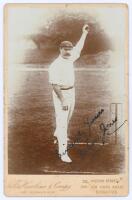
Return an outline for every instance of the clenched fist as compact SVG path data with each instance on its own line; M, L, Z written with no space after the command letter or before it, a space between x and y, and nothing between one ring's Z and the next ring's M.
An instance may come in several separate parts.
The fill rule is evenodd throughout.
M83 33L88 33L89 31L89 26L86 24L85 24L82 29Z

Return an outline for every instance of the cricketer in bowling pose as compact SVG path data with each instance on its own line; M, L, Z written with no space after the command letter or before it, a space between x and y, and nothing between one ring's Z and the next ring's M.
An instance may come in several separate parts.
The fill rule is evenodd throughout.
M68 125L72 115L74 109L75 101L74 74L74 68L73 63L80 57L81 51L83 48L85 40L89 31L89 27L88 25L84 25L82 29L82 34L80 39L75 46L69 41L65 41L61 42L60 47L60 54L52 63L49 68L49 80L50 84L52 84L53 91L52 92L55 111L56 123L56 129L54 133L54 135L57 139L58 143L58 152L60 159L64 162L71 163L72 161L68 154L67 146L68 144L68 137L67 133L68 129Z

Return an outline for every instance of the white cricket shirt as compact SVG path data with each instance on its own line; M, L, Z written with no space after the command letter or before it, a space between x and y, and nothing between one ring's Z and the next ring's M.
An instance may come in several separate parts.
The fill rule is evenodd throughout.
M73 64L75 60L76 60L80 57L80 53L77 51L75 47L74 47L71 53L71 55L68 59L64 59L61 55L57 56L59 57L53 61L49 68L49 81L51 84L55 84L67 86L72 86L74 85L75 77L74 72L74 68Z

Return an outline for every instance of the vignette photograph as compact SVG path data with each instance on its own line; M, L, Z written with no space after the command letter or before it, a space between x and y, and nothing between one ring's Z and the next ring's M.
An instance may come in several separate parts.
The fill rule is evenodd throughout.
M5 38L4 42L5 54L4 64L5 74L5 187L6 192L10 195L28 195L33 194L30 188L36 187L35 195L43 194L43 189L47 195L62 195L75 194L76 188L79 188L78 195L83 194L83 183L85 188L84 195L114 195L127 193L128 159L128 51L128 10L125 4L83 4L7 4L4 9L4 30ZM98 177L105 185L107 181L107 176L112 178L113 182L122 182L119 187L109 185L107 189L89 187L88 179L94 178L90 183ZM52 191L48 185L43 185L43 179L49 180L49 183L56 182L51 185ZM82 183L77 183L78 187L71 182L79 176ZM63 184L62 178L64 178L64 183L68 181L71 185ZM39 189L42 193L36 193ZM108 181L110 185L112 181Z

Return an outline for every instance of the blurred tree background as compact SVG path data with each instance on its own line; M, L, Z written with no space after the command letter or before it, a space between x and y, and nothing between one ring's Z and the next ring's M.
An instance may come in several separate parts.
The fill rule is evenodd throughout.
M83 13L63 12L59 11L61 12L57 15L56 15L51 19L50 19L44 27L42 27L39 34L33 34L28 36L28 40L32 40L36 47L35 49L27 50L25 57L24 63L43 63L47 64L51 62L55 59L59 53L59 46L60 42L64 40L68 40L70 41L75 45L80 38L80 37L82 33L82 28L84 24L88 24L90 28L90 30L87 38L81 55L82 55L80 59L83 60L83 64L106 64L108 61L109 55L109 51L110 53L112 49L112 45L110 39L100 25L96 20L96 19L91 16L87 15Z

